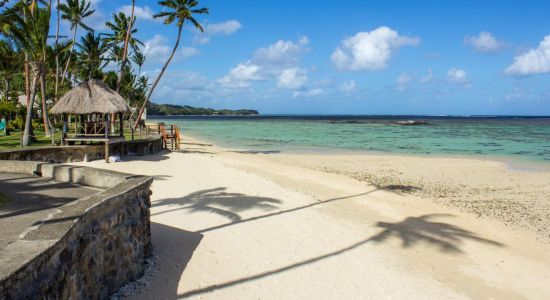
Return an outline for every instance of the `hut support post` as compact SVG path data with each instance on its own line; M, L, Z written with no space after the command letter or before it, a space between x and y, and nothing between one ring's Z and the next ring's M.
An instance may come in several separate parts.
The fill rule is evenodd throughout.
M110 121L110 114L106 114L105 119L105 140L106 138L105 145L105 159L106 163L109 163L109 143Z
M67 122L67 118L68 118L67 114L63 114L62 116L63 124L61 138L61 145L65 145L66 144L65 140L67 136L68 127Z
M110 128L110 114L106 114L106 117L104 122L105 126L105 138L107 139L109 138Z
M109 163L109 155L110 157L109 150L109 141L107 141L109 140L105 141L105 162L108 163Z
M120 137L123 137L124 136L124 132L123 117L123 113L119 113L119 125Z
M124 115L121 111L119 114L119 125L120 137L124 137ZM123 157L125 154L125 142L124 140L121 144L120 156Z

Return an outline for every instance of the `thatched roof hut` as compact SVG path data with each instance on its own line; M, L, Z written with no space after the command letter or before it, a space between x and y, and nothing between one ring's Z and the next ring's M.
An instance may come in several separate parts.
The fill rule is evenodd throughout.
M51 108L51 113L56 114L61 114L65 113L70 114L77 114L81 115L98 113L99 114L108 114L129 112L130 108L123 97L111 89L104 83L102 81L93 79L79 85L68 92Z

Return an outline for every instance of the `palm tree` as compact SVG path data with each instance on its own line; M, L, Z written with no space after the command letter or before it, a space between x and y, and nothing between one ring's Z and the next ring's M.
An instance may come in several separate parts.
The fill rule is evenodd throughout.
M43 107L43 114L45 129L48 134L49 122L45 105L45 78L47 55L47 43L50 21L50 8L47 4L45 8L39 8L35 0L29 5L23 2L19 6L8 9L4 12L4 19L2 22L4 29L10 36L18 47L27 54L29 65L31 70L30 93L27 109L25 128L23 136L23 146L29 146L31 141L32 119L32 114L36 92L36 84L40 78ZM23 15L19 14L19 9L23 9Z
M81 0L80 2L77 0L67 0L67 3L64 3L58 6L62 13L61 17L65 20L69 21L71 30L73 30L73 34L71 51L64 70L61 82L64 82L71 61L71 57L73 53L76 42L76 38L77 32L79 26L89 31L92 31L92 29L84 23L84 19L89 16L95 12L95 10L90 9L91 2L86 2L86 0Z
M59 41L60 19L60 0L57 0L56 11L56 27L55 42L54 46L56 50L55 53L55 84L54 97L54 101L57 102L58 98L59 81L60 69L59 56L60 52L58 51L59 47Z
M104 39L106 43L109 47L118 46L120 47L126 40L127 32L131 22L131 19L126 16L122 11L117 14L113 14L113 20L105 23L106 27L110 29L111 33L102 34L106 36ZM132 28L128 39L128 44L134 51L138 50L140 45L144 45L141 41L133 37L137 33L138 29ZM122 60L122 56L120 59Z
M112 59L120 63L120 68L117 77L117 82L115 90L120 93L122 82L128 61L127 57L130 46L135 53L139 50L139 45L143 45L143 43L134 37L138 30L133 28L135 18L133 15L133 7L132 9L132 16L129 18L122 12L113 15L113 21L106 22L106 26L113 32L106 35L105 41L111 48L111 55ZM134 0L131 5L134 6Z
M18 74L14 71L20 66L21 62L21 58L20 54L15 50L10 42L4 40L0 40L0 76L3 80L4 86L5 86L3 94L6 99L4 100L9 101L9 98L11 90L11 85L13 78Z
M99 36L95 36L93 32L89 32L83 37L81 37L81 42L77 45L79 49L78 58L79 74L82 80L99 79L102 77L102 70L105 66L107 62L104 59L104 55L107 51L107 48Z
M141 73L141 69L143 65L145 62L146 57L144 56L142 52L136 51L132 57L132 61L138 66L138 70L137 74L140 75Z
M128 51L128 47L132 31L132 28L135 21L134 13L135 9L135 0L132 0L130 22L128 22L128 26L126 32L123 49L123 55L120 70L118 76L117 83L116 92L119 92L121 88L122 78L123 80L126 65L127 61Z
M171 61L178 48L184 23L189 22L196 28L202 32L204 31L203 27L200 24L193 16L197 14L208 14L209 12L207 8L196 8L196 6L200 4L195 0L166 0L158 2L160 3L158 4L168 9L170 11L163 11L153 16L156 18L164 18L164 24L171 24L175 21L178 28L177 40L171 53L160 72L157 76L150 89L147 96L140 109L134 127L137 128L143 112L157 85Z

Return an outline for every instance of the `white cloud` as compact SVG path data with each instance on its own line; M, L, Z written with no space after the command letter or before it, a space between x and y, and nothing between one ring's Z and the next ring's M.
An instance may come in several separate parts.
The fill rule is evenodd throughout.
M295 98L301 98L299 97L308 98L312 98L323 94L325 90L318 88L317 89L313 89L304 91L294 91L292 97Z
M352 80L345 82L341 85L340 85L339 89L343 92L351 92L355 90L357 88L355 80Z
M164 87L176 91L195 91L204 90L209 87L209 79L199 73L195 72L185 71L173 71L168 74L170 74L172 79L166 81Z
M297 42L289 41L278 41L266 47L260 48L255 51L252 59L244 63L240 63L237 67L231 69L227 75L217 80L223 87L239 88L249 88L252 81L269 80L277 80L277 84L280 88L291 89L301 89L307 82L306 70L298 67L300 55L307 51L308 37L301 37ZM297 82L290 82L292 78Z
M523 95L522 90L517 87L512 91L510 92L505 95L505 99L509 101L515 101L520 100L524 98L524 93Z
M450 81L452 82L459 83L463 83L467 82L467 72L464 70L455 68L451 68L448 72L447 74Z
M95 31L99 31L106 30L107 28L105 24L107 21L107 19L105 15L102 11L98 10L97 9L94 13L85 19L84 20L85 23Z
M151 39L144 42L143 53L146 57L148 61L161 61L165 59L169 54L171 50L166 44L168 40L164 36L157 34Z
M232 88L244 88L250 86L250 82L255 81L259 81L263 80L262 76L260 75L261 67L249 61L249 62L239 64L238 66L230 70L228 74L222 78L218 79L218 83L225 87Z
M464 39L464 43L473 47L476 52L483 53L487 54L496 53L503 49L505 47L505 43L497 39L489 32L482 31L476 36L466 36Z
M240 22L236 20L230 20L224 22L208 24L204 27L204 32L198 34L194 36L193 41L194 44L206 44L210 42L212 36L228 36L232 35L242 28L242 26Z
M154 20L154 16L153 18L154 13L152 9L150 7L146 6L142 7L138 6L134 6L134 15L136 16L137 20ZM131 5L126 5L121 7L117 10L123 12L126 16L130 17L131 15Z
M547 35L539 44L538 48L530 50L522 54L515 57L513 64L508 67L505 71L506 74L511 75L530 75L535 74L550 73L550 35Z
M308 50L307 46L309 42L308 37L301 37L297 42L280 40L271 45L267 47L257 49L254 54L254 60L258 61L265 64L276 64L289 65L297 63L299 59L299 56Z
M151 39L144 42L143 53L146 57L146 63L158 63L166 61L170 54L173 48L173 44L172 46L167 45L168 39L161 35L157 34ZM195 48L187 47L182 47L175 53L174 60L176 61L189 58L200 54L200 50Z
M399 75L396 80L397 84L396 88L398 91L402 91L406 89L407 85L413 80L413 77L409 74L404 72Z
M423 56L427 59L432 60L434 60L438 59L442 56L439 53L431 52L427 53Z
M222 22L218 23L208 24L205 29L205 32L210 35L224 35L226 36L231 35L238 31L238 30L242 28L242 26L240 22L236 20L228 20L230 21Z
M333 53L331 57L333 64L339 69L356 71L379 70L386 68L388 62L395 51L404 46L416 46L420 43L420 39L416 37L401 36L395 31L390 28L383 26L369 32L359 32L354 36L343 40L340 46Z
M433 72L431 68L430 67L427 71L427 72L426 76L422 77L419 81L421 83L427 83L432 81L434 77Z
M175 58L184 58L182 59L188 58L199 55L200 54L200 50L196 48L190 47L180 47L182 48L178 51L180 52L176 54L178 56Z
M404 84L409 83L413 79L411 75L407 73L401 73L397 78L397 80L396 80L398 84Z
M295 67L293 68L289 68L282 71L278 78L277 86L284 89L295 90L302 89L308 81L308 78L305 70Z

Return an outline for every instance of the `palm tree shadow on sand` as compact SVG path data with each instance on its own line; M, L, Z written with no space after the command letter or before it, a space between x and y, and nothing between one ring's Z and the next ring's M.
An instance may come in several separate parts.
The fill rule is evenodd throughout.
M375 225L385 230L369 239L374 242L382 242L391 237L397 238L401 240L403 248L408 248L413 246L417 243L424 242L432 245L438 247L440 251L447 252L462 252L459 246L465 239L496 246L503 246L501 243L480 237L476 233L463 229L458 226L446 223L432 221L432 219L440 217L453 217L453 215L443 214L429 214L417 217L409 217L401 222L395 223L379 222Z
M276 209L278 205L283 202L277 199L266 197L261 197L251 196L239 193L232 193L226 192L226 187L213 188L215 189L202 190L183 197L159 200L153 203L151 207L158 207L165 206L174 208L152 214L153 216L180 210L188 210L191 212L210 212L226 218L232 223L236 223L242 220L240 213L250 209L260 209L266 211Z
M333 257L344 254L371 242L378 243L386 242L391 236L400 239L402 248L410 248L421 242L430 244L437 247L440 251L458 254L464 253L459 246L466 241L473 241L498 247L505 247L502 243L481 237L475 233L451 224L431 221L435 218L452 217L452 215L438 214L428 214L416 217L407 217L403 221L394 223L382 222L378 222L376 226L384 229L377 234L364 240L340 249L315 257L261 273L218 284L211 285L203 288L192 290L182 294L178 295L178 298L185 298L226 288L275 275L311 264Z

